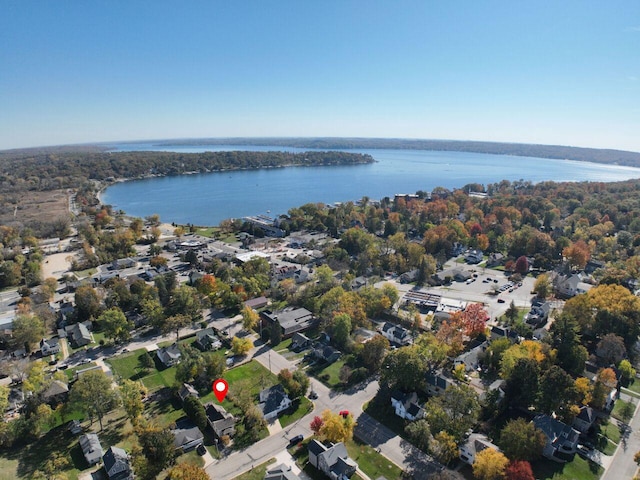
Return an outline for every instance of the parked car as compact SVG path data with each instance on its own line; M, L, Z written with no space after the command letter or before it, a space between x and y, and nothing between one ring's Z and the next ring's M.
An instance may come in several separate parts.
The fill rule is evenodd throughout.
M205 455L207 451L205 446L201 443L196 448L196 452L201 456Z
M300 435L297 435L292 438L291 439L289 443L291 446L296 445L303 441L304 438L302 434L298 434Z
M317 393L316 392L312 390L309 394L308 397L310 399L317 399L318 397Z
M505 300L501 298L500 298L496 301L499 303L505 303Z
M351 413L347 410L343 410L339 412L339 415L343 417L344 418L345 418Z

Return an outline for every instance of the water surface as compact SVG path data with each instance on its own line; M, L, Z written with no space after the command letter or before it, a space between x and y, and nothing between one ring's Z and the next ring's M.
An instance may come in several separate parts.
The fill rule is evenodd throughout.
M640 169L636 168L574 161L476 153L411 150L358 149L348 151L370 154L377 162L373 164L346 166L312 167L295 167L211 173L142 179L120 183L110 187L102 194L102 201L124 211L130 215L142 217L157 213L163 221L201 225L215 225L224 219L260 214L275 215L285 213L291 208L310 202L334 203L361 199L364 195L374 200L400 193L414 193L419 190L429 191L438 186L453 189L472 183L489 184L503 180L556 181L617 181L640 177ZM151 143L113 144L113 151L169 151L187 153L236 150L253 151L281 151L300 152L310 150L301 148L220 145L210 146L158 146Z

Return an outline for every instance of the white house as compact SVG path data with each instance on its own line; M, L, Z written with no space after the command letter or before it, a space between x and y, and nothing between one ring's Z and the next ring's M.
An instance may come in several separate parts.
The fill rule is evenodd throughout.
M409 345L413 342L410 332L406 329L388 322L385 322L379 332L393 344L404 346Z
M489 438L482 434L476 433L472 433L468 438L465 443L460 446L459 451L459 458L463 461L472 466L475 461L476 454L488 448L492 448L499 451L499 448L490 441Z
M318 441L314 439L308 445L309 459L309 463L316 468L321 471L332 480L347 480L356 472L358 464L349 457L344 443L340 442L327 447Z
M261 391L259 395L259 402L258 406L262 412L264 417L268 421L278 417L279 414L289 408L292 402L281 384L276 385Z
M424 409L418 404L418 397L416 392L404 393L398 390L393 390L391 397L391 402L396 415L406 420L413 421L424 417Z

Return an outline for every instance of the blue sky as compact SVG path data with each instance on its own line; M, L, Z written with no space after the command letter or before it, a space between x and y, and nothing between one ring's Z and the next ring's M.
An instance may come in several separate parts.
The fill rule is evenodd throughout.
M342 136L465 139L617 148L640 151L640 1L392 1L306 0L206 1L55 1L3 0L0 18L0 149L72 143L142 139L247 136Z

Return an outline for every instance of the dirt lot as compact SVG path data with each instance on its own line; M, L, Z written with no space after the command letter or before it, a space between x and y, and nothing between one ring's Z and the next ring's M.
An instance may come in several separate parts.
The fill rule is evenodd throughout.
M28 191L17 194L9 194L4 197L0 196L0 224L7 225L25 224L34 221L48 223L59 218L68 218L69 212L69 203L67 190L55 190L42 192Z

